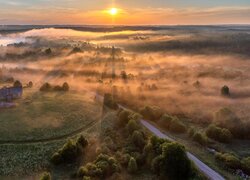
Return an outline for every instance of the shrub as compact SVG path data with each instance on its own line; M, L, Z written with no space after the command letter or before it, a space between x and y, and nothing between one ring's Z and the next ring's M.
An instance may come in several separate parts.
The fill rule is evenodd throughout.
M230 96L230 94L229 87L225 85L225 87L224 85L221 89L221 95L226 96Z
M235 137L244 137L247 131L246 131L242 122L233 111L232 111L228 108L223 108L221 109L215 113L214 121L217 126L228 129Z
M186 128L184 124L176 117L174 118L173 118L170 125L169 130L176 133L184 133L186 130Z
M129 173L133 174L137 172L138 168L136 161L133 157L131 157L128 164L128 168L127 168Z
M100 154L97 158L93 163L89 163L86 165L79 168L78 173L77 173L79 177L89 176L92 177L98 177L103 178L108 177L115 173L116 172L120 172L120 166L118 162L114 158L107 155Z
M247 157L243 159L242 162L242 167L244 171L250 175L250 157Z
M144 145L145 147L146 141L147 140L145 140L143 132L139 131L137 131L137 130L133 132L132 137L132 141L134 145L142 149L143 149Z
M198 132L196 132L193 137L193 140L200 144L201 145L205 146L207 144L207 140L206 136L205 136L202 134Z
M50 55L52 52L51 48L47 48L45 51L46 56L47 55Z
M234 155L229 153L223 153L225 154L220 153L216 153L215 157L216 159L217 160L223 163L226 167L234 169L240 169L241 167L241 163L239 159Z
M158 157L154 159L152 165L152 169L161 176L170 178L171 179L183 179L184 176L188 179L192 173L191 163L186 154L185 147L177 143L164 143L162 146L162 152Z
M162 110L159 107L155 106L145 106L144 108L140 109L140 114L142 114L143 118L153 121L156 121L160 119L160 118L163 114Z
M129 134L133 134L133 132L139 129L140 129L140 127L136 121L132 119L130 120L129 121L126 126L126 129Z
M61 86L57 85L53 87L53 91L62 91L63 90Z
M50 91L52 88L52 86L48 83L47 82L45 83L40 87L40 91Z
M131 116L132 112L127 110L122 110L118 115L118 122L117 123L118 127L125 127L125 125L127 125L129 121L130 117L130 114Z
M49 172L44 172L46 173L43 173L40 179L41 180L51 180L51 176Z
M62 90L65 91L69 91L69 86L67 82L64 82L62 86Z
M63 147L56 152L52 155L51 160L54 164L67 163L73 162L78 157L82 155L83 153L84 148L88 145L87 141L84 137L80 136L77 140L78 141L73 141L72 139L68 140L67 143L64 144Z
M232 136L231 132L227 129L218 127L212 124L212 125L209 126L206 131L206 135L211 138L218 141L223 143L227 143L231 142L232 138Z
M28 86L30 88L34 87L33 86L33 82L31 81L29 81Z
M166 128L167 129L169 129L171 123L173 118L174 117L167 114L165 114L163 115L162 116L159 121L160 125Z
M13 85L13 87L22 87L22 83L20 81L16 80Z
M193 137L195 133L195 128L191 127L192 128L189 128L188 132L188 136L191 137Z

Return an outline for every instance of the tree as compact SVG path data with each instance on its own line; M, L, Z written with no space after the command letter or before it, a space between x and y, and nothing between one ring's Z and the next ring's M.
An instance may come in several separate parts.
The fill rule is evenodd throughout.
M51 180L51 176L49 172L44 172L46 173L43 173L40 179L41 180Z
M140 127L136 121L132 119L130 120L129 121L126 126L126 130L127 130L129 134L133 134L134 131L140 129Z
M31 81L29 81L28 86L28 87L32 88L30 87L33 87L33 82Z
M161 176L167 177L171 179L181 180L184 178L188 179L192 173L191 163L187 156L184 146L181 145L177 143L164 143L162 146L162 154L157 157L157 159L154 159L154 167L152 168L155 168L157 162L159 170L160 171L158 171Z
M176 117L174 118L173 118L170 124L169 130L176 133L184 133L186 130L186 126Z
M50 84L46 82L47 83L45 83L40 87L40 91L50 91L52 88Z
M224 85L221 89L221 95L226 96L230 96L230 92L229 87L225 85L225 87Z
M132 174L133 174L137 172L138 168L136 161L133 157L131 157L128 164L128 172Z
M241 163L239 159L234 154L226 153L222 154L224 153L216 153L215 157L216 159L217 160L223 163L226 167L234 169L240 169L241 167Z
M18 80L16 80L13 85L13 87L22 87L22 83Z
M145 106L144 108L140 109L140 112L144 118L152 121L156 121L160 119L163 114L162 110L159 107L155 106Z
M143 133L143 132L137 130L133 132L132 136L132 140L133 144L141 149L143 149L146 143L145 140Z
M231 142L232 138L232 136L231 132L227 129L218 127L213 124L212 124L207 128L206 133L206 135L211 138L218 141L223 143L227 143Z
M202 134L198 132L196 132L193 137L193 140L197 142L201 145L205 146L207 143L207 138Z
M64 82L62 86L62 90L65 91L69 91L69 86L67 82Z
M127 78L127 75L126 71L121 71L121 77L123 80L127 80L128 76Z
M47 55L51 55L52 53L52 52L51 48L47 48L45 51L46 56Z

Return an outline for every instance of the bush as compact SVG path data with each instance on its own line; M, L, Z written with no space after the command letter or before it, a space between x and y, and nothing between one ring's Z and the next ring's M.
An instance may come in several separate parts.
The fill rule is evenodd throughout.
M220 153L216 153L215 157L217 161L219 161L223 163L226 167L233 169L240 169L241 167L241 163L239 159L234 155L229 153L223 153L225 154Z
M166 177L170 179L174 179L178 180L178 179L182 180L184 177L188 179L188 177L190 177L192 173L191 163L186 154L185 147L177 143L164 143L162 146L162 153L154 159L152 164L152 168L156 173L162 177Z
M52 52L51 48L49 48L45 50L45 54L48 55L50 55Z
M243 137L246 135L247 131L244 127L244 125L240 119L239 119L235 113L228 108L223 108L221 109L215 113L214 121L217 126L228 129L235 137Z
M87 140L82 136L81 136L75 141L74 141L71 139L67 141L68 142L64 144L63 147L56 152L52 155L51 160L54 164L66 163L70 163L77 159L77 158L83 154L83 150L85 149L88 144Z
M50 91L52 88L52 86L48 83L47 82L45 83L40 87L40 91Z
M169 129L171 132L178 133L184 133L186 130L186 128L184 124L176 117L172 119Z
M225 87L224 85L221 89L221 95L226 96L230 96L230 94L229 87L225 85Z
M165 114L163 115L162 116L159 121L160 125L166 128L167 129L169 129L171 123L173 118L174 117L167 114Z
M192 128L189 128L188 132L188 136L191 137L193 137L195 133L195 128L191 127Z
M51 176L49 172L44 172L46 173L43 173L40 179L41 180L51 180Z
M79 168L78 173L77 173L79 177L83 177L86 176L103 178L108 177L115 173L116 172L120 172L120 166L118 162L114 158L107 155L100 154L97 158L93 163L89 163L86 165Z
M242 162L242 167L245 172L249 175L250 175L250 157L247 157L243 159Z
M193 140L200 144L201 145L205 146L207 144L207 140L206 136L205 136L202 134L198 132L196 132L193 137Z
M127 110L121 110L123 111L119 112L118 117L118 122L117 123L118 127L121 127L119 128L124 127L128 124L128 123L130 119L130 114L131 116L132 112Z
M33 86L33 82L31 81L29 81L28 86L30 88L34 87Z
M142 114L143 118L153 121L156 121L160 119L160 118L163 114L162 110L158 107L154 106L145 106L144 108L140 109L140 114Z
M13 87L22 87L22 83L20 81L16 80L13 85Z
M128 168L127 168L129 173L133 174L137 172L138 168L136 161L133 157L131 157L128 164Z
M232 136L231 132L227 129L218 127L212 124L212 125L209 126L206 131L206 135L211 138L217 141L224 143L228 143L232 141Z
M65 91L69 91L69 86L67 82L64 82L62 86L62 90Z
M145 140L143 132L139 131L138 132L137 130L133 132L132 137L132 141L135 146L141 148L139 149L143 149L146 143L146 140Z
M131 121L130 119L126 126L126 129L129 134L133 134L133 132L141 128L140 127L139 125L135 120L131 119Z

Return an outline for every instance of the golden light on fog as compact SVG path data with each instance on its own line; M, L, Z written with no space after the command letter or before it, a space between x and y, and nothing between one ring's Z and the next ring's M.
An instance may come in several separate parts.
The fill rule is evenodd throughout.
M117 15L118 11L118 9L116 8L110 8L112 9L108 9L110 10L108 11L110 15L115 16L113 15Z

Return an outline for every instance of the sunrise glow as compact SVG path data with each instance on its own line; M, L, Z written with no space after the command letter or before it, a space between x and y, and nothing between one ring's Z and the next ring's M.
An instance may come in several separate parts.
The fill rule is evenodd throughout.
M109 13L109 14L113 16L116 15L117 15L118 11L118 9L116 8L112 8L108 11Z

